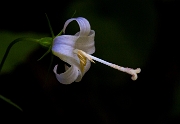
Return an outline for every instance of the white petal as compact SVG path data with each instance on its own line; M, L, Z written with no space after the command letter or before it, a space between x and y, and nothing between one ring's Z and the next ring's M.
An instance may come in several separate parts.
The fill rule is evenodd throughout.
M82 17L77 17L79 18L74 18L68 19L65 23L63 30L64 34L65 32L65 30L69 23L73 21L73 20L77 21L78 25L79 23L80 31L80 36L85 36L89 35L89 34L91 30L90 24L89 24L88 20Z
M89 24L88 20L82 17L77 17L79 18L72 18L66 21L64 26L63 31L65 34L65 30L69 23L75 20L79 24L80 30L79 32L75 34L75 36L79 36L79 37L76 42L75 47L75 49L79 49L84 51L85 52L89 54L93 54L95 52L94 39L95 35L95 31L91 30L90 24Z
M76 80L78 76L79 72L78 74L78 68L75 66L71 66L68 70L63 73L59 74L57 74L57 64L54 68L54 70L53 70L55 74L58 81L63 84L70 84Z
M88 59L85 67L84 70L84 71L82 75L79 74L76 80L74 81L76 82L80 82L85 73L90 69L91 63Z
M72 66L76 66L77 69L80 70L80 66L79 62L80 64L79 60L80 61L76 54L73 52L74 50L75 43L78 37L76 36L66 35L62 35L57 37L54 39L54 42L52 48L52 53L56 56L60 58L62 60L66 62L70 65ZM77 76L78 74L81 78L82 76L82 72L78 72Z
M74 51L75 43L78 38L77 36L66 35L63 35L59 36L55 38L53 43L52 50L53 54L60 58L62 60L66 62L71 65L74 65L79 66L79 59L75 53L72 51Z
M87 36L79 36L79 33L79 32L75 34L75 35L80 37L76 40L75 48L78 49L79 49L89 54L93 54L95 52L94 39L95 35L95 31L91 30L89 35Z

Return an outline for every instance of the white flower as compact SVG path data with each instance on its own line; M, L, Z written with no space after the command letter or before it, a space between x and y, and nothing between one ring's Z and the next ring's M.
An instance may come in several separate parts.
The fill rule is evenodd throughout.
M73 18L66 21L63 29L63 33L65 33L66 28L70 22L76 20L81 30L74 35L65 35L57 36L54 40L53 44L52 49L53 54L70 65L70 67L69 68L66 64L65 67L66 72L59 74L57 72L57 64L54 68L54 72L58 81L63 84L70 84L75 81L76 82L80 82L84 74L88 71L91 65L91 62L95 62L93 60L100 62L114 68L132 75L132 79L135 80L137 79L137 73L140 73L140 68L134 70L130 68L126 68L110 63L98 58L91 55L89 54L93 54L95 52L94 39L95 35L95 31L91 29L89 22L85 18L79 17L77 18Z

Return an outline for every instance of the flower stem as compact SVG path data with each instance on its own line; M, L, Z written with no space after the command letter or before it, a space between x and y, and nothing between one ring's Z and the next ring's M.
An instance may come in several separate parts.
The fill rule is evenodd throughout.
M55 35L54 37L54 33L51 26L50 21L46 13L45 13L48 23L52 37L54 40Z
M21 107L20 107L9 99L5 97L0 94L0 99L2 99L8 103L15 107L21 111L23 111Z
M36 39L30 38L20 38L16 39L9 44L8 48L7 48L2 60L0 64L0 74L1 72L2 68L7 57L9 53L12 46L16 43L20 41L38 41Z

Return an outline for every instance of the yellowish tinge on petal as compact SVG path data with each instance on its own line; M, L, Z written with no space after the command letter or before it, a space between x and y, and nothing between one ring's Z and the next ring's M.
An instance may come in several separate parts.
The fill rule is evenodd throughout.
M88 56L89 55L84 52L84 51L77 49L76 50L75 48L74 53L76 53L80 61L80 68L83 73L84 69L85 65L86 67L87 59L94 63L95 63L92 59L92 58Z
M75 52L80 54L92 62L95 63L91 57L89 56L90 55L81 50L75 49L77 50L74 50L78 52Z
M84 70L85 65L86 66L87 61L85 56L79 51L77 51L77 55L80 61L80 68L83 73Z

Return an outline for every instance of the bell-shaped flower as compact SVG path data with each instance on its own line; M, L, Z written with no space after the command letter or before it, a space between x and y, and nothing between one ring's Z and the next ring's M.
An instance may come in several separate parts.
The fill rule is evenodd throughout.
M70 65L70 67L69 68L66 64L65 67L66 72L59 74L57 74L57 64L54 68L54 72L58 81L61 83L65 84L69 84L75 81L78 82L80 81L83 76L89 69L91 65L91 64L88 59L87 59L82 56L75 53L74 50L77 49L81 50L87 53L87 54L91 54L95 52L95 48L94 43L95 32L93 30L92 31L89 23L85 18L80 17L76 18L73 18L66 21L63 29L63 33L65 33L65 30L68 25L70 22L76 20L79 25L80 29L79 33L78 31L75 35L65 35L57 36L54 40L53 44L52 49L53 54L60 58L60 59L64 61Z
M69 68L66 64L65 67L66 72L59 74L57 72L57 64L54 68L54 72L58 81L63 84L70 84L75 81L75 82L79 82L87 71L88 71L91 65L91 62L95 62L93 60L100 62L109 66L132 75L132 80L136 80L137 78L137 73L140 73L140 67L135 70L130 68L125 68L108 62L98 58L91 55L95 52L94 39L95 35L95 31L91 29L89 22L85 18L81 17L77 17L79 18L73 18L66 21L63 29L63 33L65 33L66 28L70 22L76 20L81 30L74 35L65 35L57 36L54 40L53 44L52 49L53 54L58 57L62 60L70 65L70 67Z

